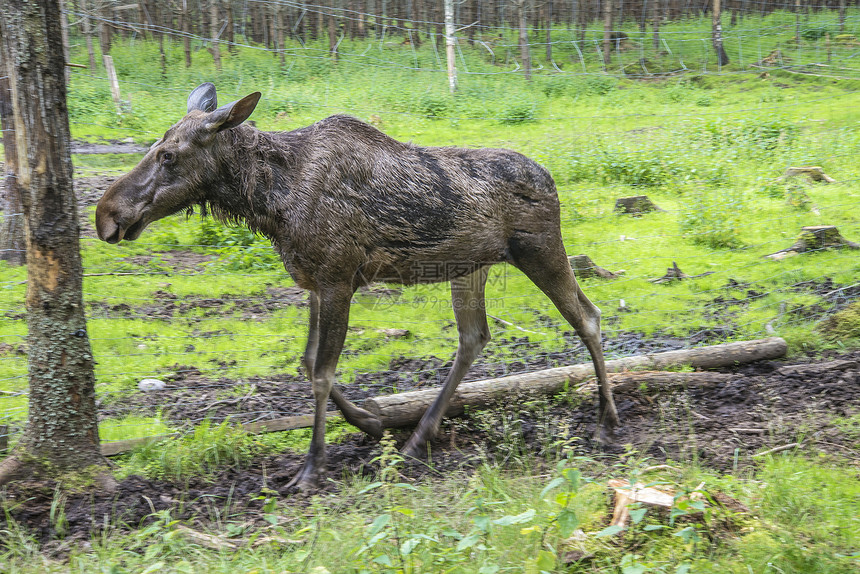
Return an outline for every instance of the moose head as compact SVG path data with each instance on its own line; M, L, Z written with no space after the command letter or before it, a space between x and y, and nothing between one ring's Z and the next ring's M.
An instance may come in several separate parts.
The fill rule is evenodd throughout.
M257 91L237 101L217 108L216 86L207 82L192 90L187 103L187 115L166 131L163 137L154 143L138 165L111 185L100 200L96 210L96 227L99 238L113 244L124 240L135 240L150 223L205 201L207 188L217 173L217 144L220 134L242 124L254 110L261 96Z

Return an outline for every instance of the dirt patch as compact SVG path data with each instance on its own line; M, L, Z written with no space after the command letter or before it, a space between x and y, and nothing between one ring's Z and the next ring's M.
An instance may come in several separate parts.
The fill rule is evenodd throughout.
M106 140L96 143L77 140L73 140L70 145L70 150L72 154L133 154L146 153L150 147L135 143L133 140Z
M401 470L407 479L425 480L473 468L488 458L500 461L512 456L533 458L538 467L549 450L562 441L582 455L601 456L621 454L628 444L654 461L696 459L703 465L729 471L735 463L752 464L749 455L766 448L800 442L803 449L857 457L857 441L831 422L835 418L856 414L860 405L860 350L813 361L789 363L800 367L769 361L725 370L735 375L728 383L715 387L666 391L635 389L617 393L616 400L623 425L617 432L615 445L603 447L588 440L595 428L596 399L571 404L560 398L544 403L512 401L495 409L445 421L438 438L432 444L433 464L411 463ZM247 469L228 468L209 482L199 480L180 485L134 477L124 480L115 494L107 495L98 492L69 496L66 500L66 548L69 540L87 540L107 522L113 528L136 528L154 519L153 511L170 509L172 518L204 520L211 505L237 501L232 509L245 519L259 519L259 500L251 500L265 487L282 492L288 504L306 505L306 499L288 494L285 487L304 459L299 453L258 459ZM14 484L4 491L11 518L29 528L40 541L48 542L59 537L50 519L54 484ZM329 475L375 473L370 461L378 450L375 442L357 433L340 444L329 446ZM256 381L257 388L261 395L306 392L308 385L294 381ZM191 367L177 369L186 382L200 375ZM428 364L402 361L396 366L423 369ZM353 398L369 390L347 387ZM395 435L402 443L408 435L408 428ZM337 490L337 483L328 482L325 489Z
M206 377L197 366L176 364L171 371L158 376L169 384L164 390L110 397L100 410L102 418L120 417L128 414L165 417L173 425L180 427L207 417L217 424L229 417L236 422L249 422L312 413L314 403L310 384L304 375L282 374L264 377L251 377L240 380ZM479 357L464 377L464 381L487 379L590 361L590 355L572 331L564 334L569 346L561 351L547 352L526 338L499 339ZM357 374L354 383L341 386L346 397L358 403L371 396L424 389L441 385L453 364L453 354L448 360L433 356L422 358L395 357L385 370ZM604 342L606 356L610 358L679 349L689 345L686 340L670 338L646 338L634 333L623 333ZM220 314L232 304L238 309L250 301L260 302L259 298L229 302L226 298L199 301L204 314L210 311ZM267 293L280 295L264 305L306 305L305 299L292 299L297 293L291 288L270 288ZM122 316L132 317L133 310L125 304L111 306ZM243 311L266 312L251 306ZM169 312L180 312L178 305ZM152 317L152 309L145 311ZM200 333L201 337L213 334Z
M307 307L307 292L297 287L267 287L265 294L250 296L223 294L218 297L178 296L168 291L170 284L165 282L162 288L152 293L153 301L143 305L133 306L123 303L113 304L102 301L91 301L86 303L91 317L106 318L126 318L156 320L166 320L193 312L198 312L195 318L199 319L213 317L231 317L238 316L251 320L268 318L275 311L289 307ZM180 251L159 254L159 260L172 267L175 271L171 275L202 273L214 258L213 256ZM142 256L137 256L133 259L138 260Z

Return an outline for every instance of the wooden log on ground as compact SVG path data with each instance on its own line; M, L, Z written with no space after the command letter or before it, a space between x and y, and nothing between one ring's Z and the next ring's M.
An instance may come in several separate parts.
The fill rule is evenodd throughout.
M592 261L589 256L582 254L568 257L569 262L578 279L583 279L595 277L610 279L614 279L619 276L599 266Z
M644 213L655 211L664 211L657 206L645 195L625 197L616 200L615 207L615 211L623 214L640 215Z
M801 232L796 241L792 246L774 253L764 256L775 260L779 260L795 254L830 249L847 248L856 250L860 248L860 244L849 241L841 236L836 226L830 225L822 225L818 226L806 226L802 227Z
M452 398L445 416L455 416L461 414L467 406L475 408L484 407L498 401L510 400L519 393L533 395L550 395L584 382L594 376L593 364L587 363L504 377L461 384ZM766 339L729 343L719 345L630 357L606 361L607 371L616 372L651 369L660 370L682 366L706 369L781 357L787 350L787 343L777 336ZM364 408L380 417L385 427L397 427L415 424L439 394L440 388L374 397L364 400ZM587 387L583 392L591 392Z

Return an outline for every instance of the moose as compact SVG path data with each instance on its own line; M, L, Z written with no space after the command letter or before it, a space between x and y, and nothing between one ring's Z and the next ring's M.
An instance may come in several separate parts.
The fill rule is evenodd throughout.
M315 409L311 446L301 469L287 487L313 491L326 467L325 434L327 400L331 398L349 423L375 438L383 434L379 418L349 401L334 383L336 367L347 332L351 300L357 289L375 281L413 284L449 281L459 338L454 363L435 402L429 407L402 450L407 456L420 457L435 434L457 385L490 338L483 296L490 266L506 261L522 271L554 304L580 336L591 356L599 384L598 439L609 441L619 420L608 380L601 344L600 311L583 293L568 262L560 229L560 205L553 178L543 166L512 150L417 146L392 139L373 127L346 115L335 115L290 132L263 132L245 123L262 95L257 92L218 108L215 86L207 82L192 90L187 102L187 114L152 145L138 165L108 188L96 207L96 225L99 238L109 243L136 240L151 222L194 207L228 224L242 224L269 238L296 284L309 292L309 332L302 362L312 385Z

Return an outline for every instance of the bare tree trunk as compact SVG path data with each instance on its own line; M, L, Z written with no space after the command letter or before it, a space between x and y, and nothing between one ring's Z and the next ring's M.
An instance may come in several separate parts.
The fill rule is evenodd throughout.
M98 25L99 40L102 56L110 54L112 39L112 32L110 27L106 20L110 18L110 10L104 5L100 11L100 18Z
M612 32L613 10L612 0L603 0L603 20L604 24L603 47L603 56L604 66L608 67L611 63Z
M548 62L552 62L552 34L553 12L553 0L547 0L546 29L546 58Z
M89 68L92 74L95 72L97 68L94 51L89 11L87 5L87 0L80 0L80 10L85 14L82 18L82 27L87 49L89 60Z
M234 17L232 4L232 0L227 0L225 8L226 8L226 30L228 46L228 51L232 54L236 53L234 29Z
M839 28L839 33L843 34L845 30L846 6L846 0L839 0L839 10L838 14Z
M530 48L528 38L526 11L526 0L519 0L516 5L517 7L519 38L519 43L524 74L526 81L531 81L531 65Z
M0 49L12 90L17 149L27 153L19 161L18 181L24 212L28 268L26 303L28 331L29 408L27 426L15 450L0 466L0 483L38 472L55 473L108 464L100 451L94 384L93 359L86 328L82 295L82 267L79 249L79 230L76 199L73 188L69 130L59 7L58 1L5 0L0 6Z
M801 0L795 0L794 8L795 16L795 41L798 46L801 41L800 30L801 26L800 22L801 8ZM720 0L714 0L717 2Z
M660 49L660 25L661 19L660 0L652 0L652 16L653 38L653 44L655 53L659 53Z
M337 32L334 11L335 4L334 0L330 0L328 8L327 29L329 44L329 49L330 55L334 61L338 61L338 54L337 49L338 45L337 38Z
M712 35L713 45L718 58L719 66L725 66L730 62L723 45L721 15L721 0L713 0L713 12Z
M63 52L64 62L70 62L69 53L69 43L68 20L65 9L65 0L59 0L60 15L61 31ZM70 80L69 73L69 67L64 67L64 79L67 86Z
M453 0L444 0L445 35L446 43L447 70L449 85L449 91L453 94L457 88L457 74L455 56L455 28L454 21Z
M284 20L284 10L280 5L276 5L275 12L276 38L275 36L276 48L278 50L279 64L283 70L285 67L285 52L284 50L286 38Z
M214 64L217 71L221 71L221 57L219 41L220 26L218 6L218 0L210 0L210 16L211 46Z
M190 30L190 14L187 2L187 0L182 0L182 11L180 17L180 27L183 33L183 43L186 69L191 67Z
M6 260L10 265L17 266L26 264L26 250L24 238L24 227L23 208L17 184L18 164L17 147L15 141L15 125L13 119L13 105L10 87L10 81L2 61L0 59L0 117L2 128L6 170L4 190L0 198L0 208L2 212L0 216L0 260Z

